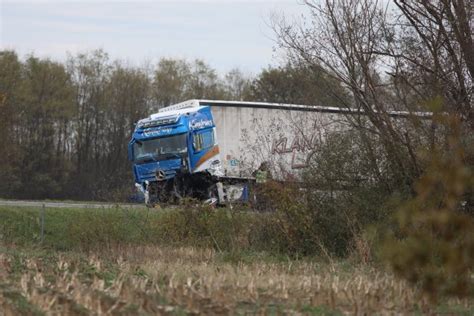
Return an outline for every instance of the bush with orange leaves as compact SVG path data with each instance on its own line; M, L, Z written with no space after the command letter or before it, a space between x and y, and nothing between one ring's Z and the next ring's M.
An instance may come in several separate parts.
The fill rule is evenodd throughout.
M397 274L414 284L420 285L422 289L431 299L435 300L442 295L459 296L457 297L474 296L474 220L469 197L473 191L474 181L472 165L468 163L470 154L465 152L472 149L472 141L469 147L469 139L465 137L457 117L445 115L439 115L434 119L445 128L443 147L439 146L434 148L429 154L431 163L416 185L416 196L401 206L397 214L396 221L399 229L386 238L382 252Z

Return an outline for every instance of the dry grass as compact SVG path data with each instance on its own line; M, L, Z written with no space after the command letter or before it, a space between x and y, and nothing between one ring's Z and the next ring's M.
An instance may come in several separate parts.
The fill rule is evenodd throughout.
M70 315L149 314L247 314L287 313L292 314L308 313L317 314L411 314L417 311L432 313L440 307L433 307L405 283L396 279L391 275L369 268L355 268L343 263L334 266L310 261L278 261L255 259L248 263L232 263L223 261L221 256L212 250L184 248L129 247L84 255L71 253L67 254L46 254L43 249L38 253L19 253L18 249L7 248L0 256L0 308L5 315L45 313L49 315L66 314ZM468 301L450 301L443 304L452 311L473 308Z

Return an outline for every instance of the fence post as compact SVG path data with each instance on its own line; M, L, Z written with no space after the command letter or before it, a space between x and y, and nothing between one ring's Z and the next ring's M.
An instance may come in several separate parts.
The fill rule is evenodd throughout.
M40 224L41 226L41 243L43 243L44 239L44 227L45 211L45 204L42 205L41 214Z

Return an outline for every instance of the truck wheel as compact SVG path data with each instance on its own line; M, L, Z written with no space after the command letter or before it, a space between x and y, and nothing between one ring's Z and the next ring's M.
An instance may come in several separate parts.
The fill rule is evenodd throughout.
M212 185L208 187L208 199L204 200L204 204L207 205L213 206L213 207L217 206L218 202L218 195L217 188L215 184Z

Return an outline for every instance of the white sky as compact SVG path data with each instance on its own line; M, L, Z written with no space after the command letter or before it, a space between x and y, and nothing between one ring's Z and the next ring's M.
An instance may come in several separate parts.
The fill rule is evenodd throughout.
M98 48L104 49L113 58L125 60L138 65L146 61L156 62L160 57L201 58L222 73L237 67L248 73L256 73L262 68L272 64L278 64L280 60L275 52L275 35L269 26L271 14L281 14L298 19L307 11L300 0L276 0L244 1L240 0L178 1L120 1L98 0L79 1L63 0L50 1L42 0L0 0L0 49L14 49L22 56L31 53L43 57L50 57L57 60L64 60L68 52L72 54Z

